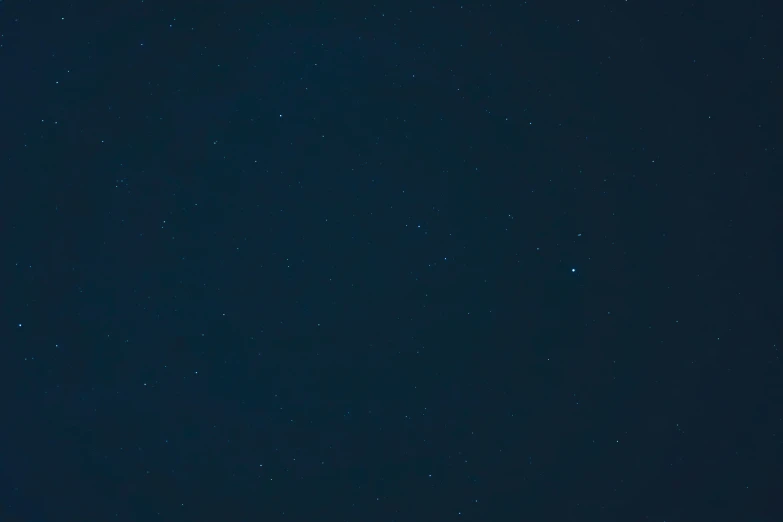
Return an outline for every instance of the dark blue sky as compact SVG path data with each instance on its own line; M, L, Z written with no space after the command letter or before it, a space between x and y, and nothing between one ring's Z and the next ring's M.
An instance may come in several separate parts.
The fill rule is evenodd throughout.
M0 3L0 166L3 334L0 343L0 521L370 520L379 521L511 520L606 521L780 520L783 421L780 348L781 61L780 14L760 3L560 2L258 6L238 2L200 4L145 1L105 3Z

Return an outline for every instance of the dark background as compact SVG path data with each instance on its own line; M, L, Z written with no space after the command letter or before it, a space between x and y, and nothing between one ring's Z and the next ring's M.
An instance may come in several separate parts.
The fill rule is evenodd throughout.
M783 373L781 363L781 117L783 106L780 10L761 2L571 2L285 4L115 1L102 3L5 1L0 4L0 282L0 520L17 522L257 520L402 521L775 521L783 514Z

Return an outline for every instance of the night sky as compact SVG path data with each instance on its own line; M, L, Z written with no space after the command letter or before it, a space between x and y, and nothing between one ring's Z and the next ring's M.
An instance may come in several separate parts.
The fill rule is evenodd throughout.
M572 1L311 3L130 1L92 2L4 0L0 7L0 522L205 521L534 521L783 521L783 254L783 19L771 2Z

